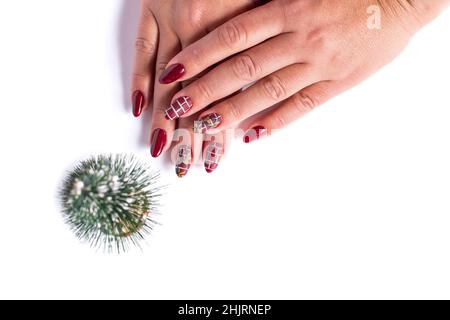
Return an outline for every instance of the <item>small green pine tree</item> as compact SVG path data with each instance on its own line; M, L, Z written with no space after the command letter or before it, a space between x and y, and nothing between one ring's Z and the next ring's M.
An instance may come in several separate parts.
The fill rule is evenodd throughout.
M156 186L160 174L150 171L149 167L141 162L131 155L100 155L81 162L73 171L69 173L64 183L60 194L65 220L80 240L89 242L93 247L102 248L110 252L115 251L119 253L127 250L131 244L137 246L147 233L151 231L155 224L154 217L158 210L161 187Z

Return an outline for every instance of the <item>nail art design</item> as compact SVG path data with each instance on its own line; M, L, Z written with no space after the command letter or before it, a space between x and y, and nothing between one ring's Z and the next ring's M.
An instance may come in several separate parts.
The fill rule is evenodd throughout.
M267 131L265 127L261 126L256 126L246 132L244 136L243 140L245 143L249 143L257 140L267 135Z
M165 130L158 128L159 129L155 129L152 135L151 142L151 153L152 157L156 158L157 157L161 154L167 142L167 134Z
M212 113L199 120L194 122L194 132L197 133L206 133L208 130L216 128L222 123L223 119L222 115L216 113Z
M145 98L142 92L138 90L137 90L133 93L132 100L133 110L133 114L135 117L139 117L141 114L145 104Z
M173 120L177 119L182 115L186 114L193 106L193 104L191 98L186 96L184 96L175 100L167 110L166 108L165 114L165 118L168 120Z
M176 165L175 169L177 176L181 178L185 176L188 172L190 168L191 164L191 159L192 155L191 151L191 147L187 145L181 145L178 149L177 157L176 161Z
M168 66L165 70L161 75L158 81L162 84L169 84L181 78L185 73L185 69L184 65L178 63Z
M221 143L211 142L207 148L206 152L204 165L207 172L210 173L217 169L218 165L223 154L223 146Z

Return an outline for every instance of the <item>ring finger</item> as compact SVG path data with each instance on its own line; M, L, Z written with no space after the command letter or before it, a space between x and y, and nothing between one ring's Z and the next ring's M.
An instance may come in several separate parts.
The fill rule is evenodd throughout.
M221 130L228 128L288 98L304 88L322 80L319 73L309 64L295 64L280 70L262 79L243 92L211 108L200 115L199 121L195 121L194 126L194 131L204 133L217 128Z

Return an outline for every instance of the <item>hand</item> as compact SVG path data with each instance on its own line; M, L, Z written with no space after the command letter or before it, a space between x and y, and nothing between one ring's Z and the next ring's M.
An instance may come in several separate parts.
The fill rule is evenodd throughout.
M265 5L254 9L230 20L185 49L171 60L161 82L170 83L191 78L222 61L223 62L175 95L174 102L181 97L192 102L191 110L178 110L175 115L172 109L165 111L170 119L187 117L201 110L200 120L195 123L197 132L206 132L215 128L221 130L232 127L251 116L257 115L249 128L253 128L243 137L246 142L255 140L272 129L279 129L297 119L334 96L354 86L394 59L407 44L412 35L435 16L447 4L448 0L423 1L391 0L362 0L358 1L314 0L274 0ZM206 111L202 109L252 83L251 87L239 94L224 100ZM182 68L185 73L173 73L174 68Z
M169 85L162 85L154 79L159 79L167 66L167 62L172 58L183 48L197 40L227 20L247 10L254 8L256 4L256 0L222 0L218 1L200 0L191 1L179 0L142 0L141 16L136 43L136 52L132 85L132 92L133 114L138 117L153 104L153 111L151 135L151 155L156 158L169 149L174 136L175 122L170 122L164 119L165 111L171 103L172 96L183 87L181 83ZM201 134L194 135L191 124L193 119L186 118L179 121L176 139L182 139L174 148L173 156L176 167L177 175L184 176L192 164L200 157L203 148L206 169L209 173L216 168L225 150L226 142L224 133L206 137ZM182 101L184 107L189 101ZM182 72L182 68L175 71Z

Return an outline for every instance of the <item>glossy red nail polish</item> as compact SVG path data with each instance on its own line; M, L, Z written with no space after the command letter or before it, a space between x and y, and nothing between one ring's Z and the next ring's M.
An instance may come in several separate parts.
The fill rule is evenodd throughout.
M178 63L168 66L161 75L158 81L162 84L169 84L181 78L185 73L185 69L184 65Z
M135 117L139 117L140 116L145 105L145 98L142 92L138 90L137 90L133 93L132 97L133 113L133 114Z
M246 132L244 136L243 140L245 143L249 143L257 140L267 135L267 131L265 127L261 126L256 126Z
M193 104L191 98L186 96L184 96L175 100L167 110L166 108L165 114L165 118L168 120L174 120L187 113L193 106Z
M214 142L209 144L206 151L204 165L207 172L207 173L211 173L215 170L217 169L218 165L223 154L223 144Z
M152 135L151 142L151 153L152 157L156 158L156 157L160 156L167 142L167 134L165 130L158 128L159 129L155 129Z

